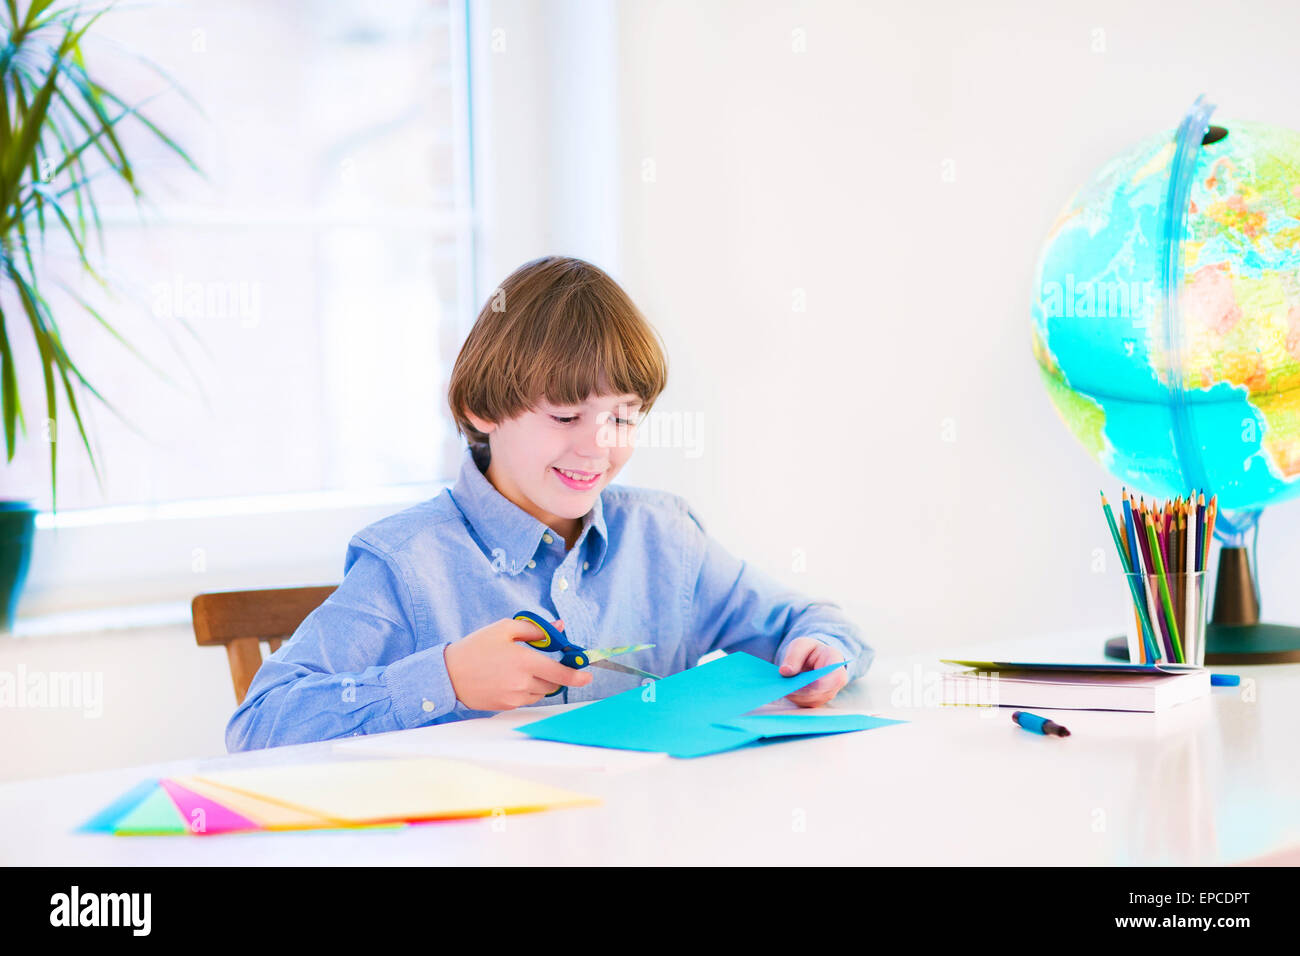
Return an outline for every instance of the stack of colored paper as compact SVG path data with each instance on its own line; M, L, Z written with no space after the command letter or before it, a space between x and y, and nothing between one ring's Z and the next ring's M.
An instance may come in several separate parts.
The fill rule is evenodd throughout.
M726 751L767 738L820 735L870 729L903 722L865 715L820 715L813 713L772 714L745 716L749 711L783 697L846 664L842 662L785 678L774 664L740 651L645 685L515 729L532 737L566 743L634 750L664 752L676 757L694 757Z
M359 760L210 772L184 777L146 780L111 803L79 828L79 832L125 835L204 835L252 831L405 826L409 823L528 812L554 808L596 805L600 799L511 776L468 763L438 758Z

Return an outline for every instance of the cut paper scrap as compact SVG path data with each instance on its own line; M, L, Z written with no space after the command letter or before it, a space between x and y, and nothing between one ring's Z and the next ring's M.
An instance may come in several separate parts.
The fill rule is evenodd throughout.
M525 780L471 764L438 758L354 760L225 771L195 775L199 780L262 800L325 817L335 826L445 818L488 816L495 812L518 813L561 807L598 805L599 798Z
M723 726L751 733L762 738L835 734L876 728L906 722L898 720L855 714L839 715L794 714L790 715L759 715L745 716L717 722Z
M188 789L169 779L162 779L161 784L187 824L189 831L197 835L212 835L231 832L254 831L260 829L258 824L224 805Z
M151 794L156 788L158 783L156 779L150 778L141 782L95 814L74 831L84 833L113 833L117 823Z
M190 832L186 821L160 782L154 780L154 788L148 796L117 822L113 830L116 835L123 836L148 835L184 835Z
M757 707L784 696L845 665L846 661L784 678L776 665L740 651L608 698L516 728L529 736L558 742L625 749L664 752L680 757L699 756L732 749L757 740L761 734L724 725Z

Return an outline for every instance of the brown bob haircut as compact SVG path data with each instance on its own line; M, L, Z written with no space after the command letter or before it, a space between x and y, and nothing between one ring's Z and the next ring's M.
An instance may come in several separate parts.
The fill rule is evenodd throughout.
M527 263L515 270L489 298L479 314L452 368L447 397L458 430L472 444L487 444L488 436L472 426L467 411L488 422L502 423L534 408L542 398L559 406L581 405L592 395L635 394L641 399L644 414L666 386L667 364L660 337L624 291L605 271L583 260L550 255Z

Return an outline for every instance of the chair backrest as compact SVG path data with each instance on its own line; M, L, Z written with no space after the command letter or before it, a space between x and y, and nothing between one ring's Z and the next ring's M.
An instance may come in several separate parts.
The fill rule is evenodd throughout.
M192 600L192 618L196 641L199 646L225 645L237 703L241 704L262 661L261 641L267 641L273 654L312 611L321 605L337 587L330 585L205 593L198 595Z

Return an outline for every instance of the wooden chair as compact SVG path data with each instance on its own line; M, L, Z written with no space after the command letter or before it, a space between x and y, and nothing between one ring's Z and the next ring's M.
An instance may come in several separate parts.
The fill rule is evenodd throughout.
M251 683L263 660L260 642L267 641L273 654L312 611L321 605L337 587L332 585L204 593L196 596L192 602L192 618L196 641L199 646L224 645L227 651L237 704L242 704Z

